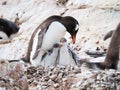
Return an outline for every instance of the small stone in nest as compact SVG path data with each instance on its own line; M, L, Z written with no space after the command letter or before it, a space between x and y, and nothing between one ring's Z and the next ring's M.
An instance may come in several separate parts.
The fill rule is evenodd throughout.
M105 87L98 87L94 90L107 90L107 88Z
M28 67L27 70L27 74L32 74L36 72L37 72L36 68L32 66L30 67Z
M55 83L54 86L54 88L58 88L60 86L59 83Z
M16 86L17 86L22 90L28 90L28 83L26 78L23 78L21 79L16 82Z
M2 5L6 5L7 3L5 0L2 4Z
M99 44L99 41L97 41L96 44Z
M15 80L18 80L19 79L19 75L18 72L14 71L16 70L11 70L8 75L9 75L9 77Z
M98 47L95 49L98 51L101 49Z
M68 1L69 0L56 0L57 5L65 5Z

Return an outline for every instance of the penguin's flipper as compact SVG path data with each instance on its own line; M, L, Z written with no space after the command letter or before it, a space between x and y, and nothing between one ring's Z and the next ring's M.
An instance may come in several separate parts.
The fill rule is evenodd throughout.
M76 65L77 65L77 56L75 52L68 46L68 52L70 53L70 57L71 55L73 59Z
M33 59L35 59L37 57L39 52L42 45L43 40L44 36L47 31L49 24L44 21L41 25L37 27L36 32L33 37L35 37L36 34L40 27L40 31L41 30L38 34L38 42L35 53L34 52Z
M38 56L39 50L37 49L40 49L42 45L44 34L45 34L50 23L51 22L52 22L51 18L49 18L47 19L40 24L35 30L31 37L29 44L28 50L25 58L28 60L30 60L30 54L32 50L33 46L35 40L34 39L36 35L37 34L38 34L38 38L37 36L38 39L38 42L36 47L35 45L36 49L32 59L34 59ZM36 32L39 32L39 35L38 33ZM38 31L39 30L40 30L40 32Z
M33 56L33 60L34 59L37 57L41 47L44 35L46 30L41 30L43 31L40 31L37 38L38 38L38 41L37 46L35 52Z
M114 30L107 32L104 37L104 39L103 37L104 41L111 37L114 31Z

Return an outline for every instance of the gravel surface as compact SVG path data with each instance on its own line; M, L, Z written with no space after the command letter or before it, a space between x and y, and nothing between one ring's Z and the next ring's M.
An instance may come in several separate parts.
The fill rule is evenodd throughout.
M90 69L87 65L83 65L84 63L80 66L59 66L53 67L55 66L47 67L40 66L38 67L34 67L28 64L24 64L23 62L14 62L8 63L10 62L1 61L0 64L0 90L120 90L120 72L119 72L115 70L96 70Z

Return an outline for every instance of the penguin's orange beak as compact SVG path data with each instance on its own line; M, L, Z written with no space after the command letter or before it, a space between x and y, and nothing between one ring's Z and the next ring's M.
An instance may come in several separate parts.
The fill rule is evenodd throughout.
M76 41L76 35L73 35L72 38L72 43L74 44Z

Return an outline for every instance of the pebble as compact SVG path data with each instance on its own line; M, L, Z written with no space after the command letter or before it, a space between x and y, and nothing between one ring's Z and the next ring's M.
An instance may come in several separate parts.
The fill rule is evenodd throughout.
M81 73L81 71L79 69L75 70L77 69L73 70L73 73L76 74Z
M57 77L61 79L62 78L64 73L59 73Z
M4 87L0 87L0 90L6 90L6 88Z
M83 80L79 81L76 85L76 87L78 87L82 84Z
M44 80L47 81L49 80L49 76L44 76Z
M97 80L100 80L102 78L101 74L98 74L97 76Z
M53 88L58 88L60 86L59 83L55 83L53 86L55 87Z
M53 66L51 66L49 67L50 71L53 71L55 67Z
M63 78L62 81L65 82L67 81L67 78Z
M57 75L53 75L49 77L51 80L55 80L57 77Z
M109 90L105 87L98 87L94 90Z

